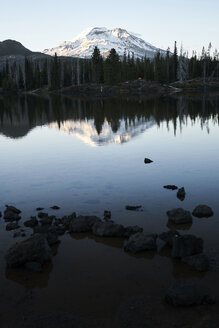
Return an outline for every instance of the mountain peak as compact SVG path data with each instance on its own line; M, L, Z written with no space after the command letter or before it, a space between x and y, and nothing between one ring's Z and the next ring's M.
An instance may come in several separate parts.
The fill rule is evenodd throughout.
M94 47L98 46L102 55L103 56L107 56L109 52L112 48L115 48L117 52L121 57L126 52L132 54L134 53L135 57L141 58L144 57L153 58L159 50L163 54L167 53L165 51L157 48L153 46L149 43L140 38L124 29L118 27L113 29L108 29L104 27L91 27L81 32L78 36L77 36L70 41L66 41L55 47L51 49L44 50L44 53L51 55L57 54L59 56L67 56L84 58L88 58L92 55Z

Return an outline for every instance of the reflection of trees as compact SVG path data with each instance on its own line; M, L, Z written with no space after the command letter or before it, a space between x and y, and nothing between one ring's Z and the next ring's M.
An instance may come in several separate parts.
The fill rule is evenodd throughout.
M175 132L178 129L177 124L178 121L180 130L183 125L187 125L189 119L193 124L200 120L202 129L205 125L208 129L208 121L211 120L214 124L218 124L219 120L219 96L210 97L204 96L195 98L182 96L166 97L156 97L143 100L140 103L135 100L117 98L109 99L77 99L57 95L40 97L36 96L27 95L18 97L4 97L0 98L0 129L3 134L13 138L25 136L33 127L55 122L60 126L65 120L71 120L75 121L82 120L93 120L98 134L101 133L104 122L107 121L111 126L113 132L116 133L120 127L123 119L126 129L131 128L142 122L146 122L152 120L156 122L159 127L164 121L169 128L170 123L173 124Z

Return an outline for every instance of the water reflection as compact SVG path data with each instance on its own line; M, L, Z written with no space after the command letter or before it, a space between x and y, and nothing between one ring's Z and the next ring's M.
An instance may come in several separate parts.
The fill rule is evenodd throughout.
M105 145L111 143L116 143L120 144L128 141L156 124L159 127L162 122L166 122L167 128L171 123L174 127L175 133L190 121L194 124L198 121L202 128L204 127L210 132L208 124L209 118L215 124L219 124L219 97L215 96L209 98L205 96L199 97L187 97L183 96L167 97L153 97L139 101L127 99L77 99L60 96L45 96L43 97L26 95L19 97L4 97L0 98L0 133L11 138L21 138L25 136L34 128L38 126L48 125L50 128L54 128L66 133L71 134L79 138L83 141L93 146Z

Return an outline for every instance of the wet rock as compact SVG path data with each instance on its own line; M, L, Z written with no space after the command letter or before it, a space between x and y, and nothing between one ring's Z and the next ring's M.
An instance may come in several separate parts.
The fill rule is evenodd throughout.
M10 206L6 205L6 210L4 211L9 211L13 212L17 214L20 214L21 212L22 211L13 206Z
M61 222L65 227L67 231L69 228L70 222L74 219L76 218L76 214L74 211L72 214L68 216L64 216L61 220Z
M158 237L156 240L157 250L159 252L168 244L163 240Z
M202 254L198 254L190 256L189 256L182 258L182 262L186 263L191 266L195 268L198 271L206 271L208 270L210 265L208 257L205 254L201 253Z
M104 213L104 219L111 219L111 211L105 210Z
M126 237L130 237L130 236L139 232L143 232L143 228L140 227L136 225L134 226L129 226L124 228L124 235L122 236Z
M145 158L144 161L145 164L148 164L153 162L151 159L147 158Z
M43 271L41 263L37 262L32 262L34 261L25 263L25 268L28 270L35 272L41 272Z
M38 214L39 219L40 218L48 217L48 213L40 212Z
M17 222L16 223L12 222L8 223L6 226L6 230L9 231L14 230L19 228L19 226Z
M127 251L134 253L137 253L142 251L151 250L156 250L157 247L156 242L157 235L155 234L149 234L144 232L140 232L133 235L126 241L124 243L124 250Z
M38 216L40 219L41 226L42 225L50 225L55 217L53 216L49 216L48 213L44 213L40 212L38 215Z
M177 193L177 198L182 201L184 200L186 195L184 187L183 187L179 189Z
M34 227L34 234L40 234L44 236L47 240L48 244L51 245L55 244L59 242L58 235L57 227L56 226L46 225L41 225L43 226L38 226Z
M55 205L50 208L54 210L59 210L60 208L61 207Z
M181 208L177 208L167 211L167 214L169 221L175 224L183 224L192 223L192 217L189 211L184 210Z
M64 234L66 231L66 229L64 225L61 224L56 226L56 231L59 236Z
M174 185L167 185L163 186L163 188L171 190L175 190L179 188L178 187Z
M79 216L73 219L72 219L69 225L69 231L72 232L78 232L76 233L85 232L91 232L92 230L93 225L97 223L97 222L101 222L100 218L99 218L95 216Z
M180 236L180 233L176 230L169 230L169 231L161 233L160 235L159 233L159 238L165 242L168 246L172 247L173 243L173 238L176 236Z
M28 227L32 227L31 228L36 226L37 224L38 226L38 219L37 221L36 217L31 217L31 219L24 222L24 226Z
M36 208L36 211L41 211L45 209L43 208L40 207Z
M138 205L140 206L131 206L127 205L126 208L127 209L125 210L136 211L142 208L142 206Z
M20 232L16 232L13 234L13 238L16 238L21 236L21 232L19 231Z
M123 225L110 222L100 222L102 221L95 223L92 228L92 231L95 236L106 237L123 237L125 229Z
M193 211L192 214L197 217L200 218L213 216L214 213L210 207L206 205L201 205L197 206Z
M202 253L203 249L203 240L193 235L185 234L187 235L177 236L176 236L173 238L172 255L173 258L182 258L193 255Z
M50 248L46 239L43 235L39 234L36 234L31 237L30 238L23 241L15 244L9 248L5 257L6 261L8 267L17 267L25 265L25 263L30 262L38 262L42 264L47 261L51 260L52 256L52 253Z
M18 215L20 214L20 210L17 209L11 206L7 206L6 210L4 212L4 220L7 222L17 221L21 219L22 218Z
M169 304L173 305L174 306L184 306L186 307L195 305L206 304L211 304L215 303L215 299L214 297L210 295L206 295L198 290L198 289L194 281L190 280L183 280L179 279L181 280L176 280L167 293L165 297L165 301Z

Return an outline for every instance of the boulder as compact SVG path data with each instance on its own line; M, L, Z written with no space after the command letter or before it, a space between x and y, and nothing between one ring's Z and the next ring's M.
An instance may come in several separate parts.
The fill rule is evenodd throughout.
M186 195L184 187L183 187L179 189L177 193L177 198L182 201L184 200Z
M139 206L133 206L127 205L126 208L126 210L135 211L141 209L142 206L138 205Z
M214 304L216 300L213 296L207 295L199 291L194 281L192 280L186 280L180 279L175 281L165 296L165 301L169 304L173 305L174 306L182 306L186 307L195 305L206 304Z
M193 255L197 254L202 253L203 249L203 240L200 238L195 237L197 236L187 234L186 235L178 236L173 237L172 256L174 258L182 258Z
M206 271L208 270L210 265L208 257L204 254L202 253L194 255L190 256L189 256L182 258L182 262L186 263L191 266L195 268L198 271Z
M143 228L140 227L136 225L134 226L129 226L124 228L124 235L122 236L126 237L130 237L130 236L139 232L143 232Z
M156 250L157 247L156 242L157 235L155 234L149 234L144 232L140 232L130 236L128 240L124 242L124 250L127 251L134 253L136 253L148 250Z
M6 230L9 231L17 229L20 227L16 221L16 223L12 222L8 223L6 226Z
M31 237L19 243L17 243L10 247L5 257L6 261L8 267L17 267L25 265L28 262L38 262L42 264L47 261L51 260L52 256L52 253L50 248L46 239L43 235L39 234L36 234Z
M11 210L11 207L7 207L7 208L4 212L4 220L7 222L17 221L21 219L21 216L20 218L19 213L15 212L16 211Z
M36 217L31 217L31 219L24 222L24 226L28 227L32 227L31 228L36 226L37 224L38 226L38 219L37 221Z
M163 188L171 190L175 190L179 188L175 185L166 185L164 186L163 187Z
M101 222L100 218L99 218L95 216L79 216L73 219L72 219L69 225L69 231L71 232L75 232L79 233L84 232L91 232L92 230L93 225L99 222Z
M74 219L76 218L76 214L74 211L71 215L62 217L61 220L61 222L65 227L67 231L69 228L70 222Z
M169 221L175 224L183 224L192 223L192 217L189 211L187 211L181 208L177 208L167 211L167 214Z
M51 245L55 244L59 242L58 235L57 227L55 226L47 225L43 225L41 226L35 226L34 229L34 234L40 234L44 236L47 240L48 244Z
M171 247L172 247L173 243L173 238L176 236L180 236L180 233L176 230L169 230L169 231L161 233L160 235L159 233L159 238L165 242L166 242L167 245Z
M116 224L112 222L106 221L108 222L100 222L102 221L95 223L92 228L92 231L95 236L106 237L123 237L124 235L125 230L124 226L120 224Z
M145 164L148 164L153 162L151 159L147 158L145 158L144 161Z
M193 213L192 211L193 216L200 218L213 216L214 213L210 207L206 205L198 205L193 211Z
M20 214L21 212L22 211L13 206L10 206L6 205L6 210L4 211L9 211L13 212L17 214Z

